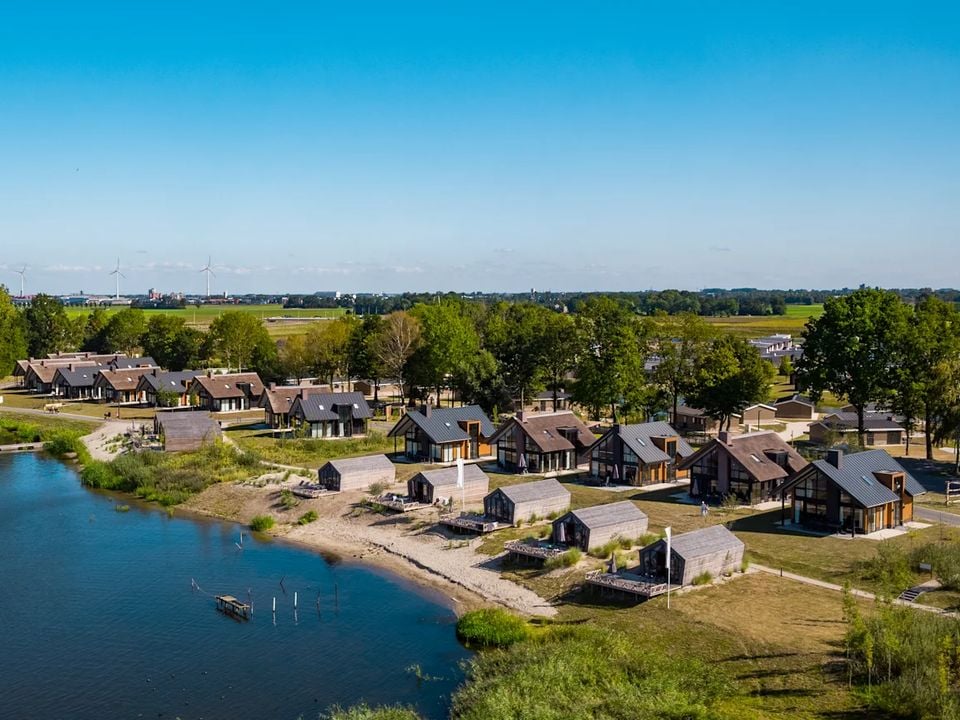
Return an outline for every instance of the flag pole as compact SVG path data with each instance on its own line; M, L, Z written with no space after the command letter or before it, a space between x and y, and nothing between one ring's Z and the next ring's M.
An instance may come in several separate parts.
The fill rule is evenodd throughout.
M666 541L666 557L667 579L667 609L670 609L671 574L671 543L672 527L665 527Z

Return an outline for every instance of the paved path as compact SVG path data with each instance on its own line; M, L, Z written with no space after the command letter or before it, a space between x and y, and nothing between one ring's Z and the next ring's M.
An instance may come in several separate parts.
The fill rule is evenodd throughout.
M960 527L960 515L951 512L925 507L915 504L914 507L914 516L929 522L936 523L943 522L943 524L955 527Z
M837 592L843 592L843 587L839 585L761 565L752 562L749 569L778 576L797 582ZM935 607L894 599L892 603L938 614L954 616L957 613L950 613ZM851 589L851 594L862 599L876 600L875 594L857 589Z

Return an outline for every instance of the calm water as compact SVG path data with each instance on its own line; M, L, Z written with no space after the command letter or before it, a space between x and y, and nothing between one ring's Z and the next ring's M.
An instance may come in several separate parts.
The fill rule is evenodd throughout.
M328 562L318 555L280 544L245 538L242 552L236 547L240 526L175 518L148 508L116 513L112 498L83 489L75 472L53 459L26 454L0 459L0 718L231 718L310 719L333 703L400 703L414 705L428 718L442 718L461 675L457 664L469 654L455 641L454 614L431 598L391 576L361 566ZM227 593L246 601L248 589L252 593L254 617L243 624L215 611L212 594ZM408 669L414 663L435 680L420 683ZM299 592L299 612L293 609L293 591ZM270 599L276 595L277 607L274 624ZM203 591L190 590L193 578ZM335 585L339 590L339 607L335 607Z

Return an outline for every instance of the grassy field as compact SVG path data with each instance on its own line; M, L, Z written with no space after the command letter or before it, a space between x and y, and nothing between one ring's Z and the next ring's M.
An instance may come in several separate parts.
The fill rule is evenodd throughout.
M782 316L745 316L723 317L708 317L704 318L710 325L729 333L745 338L760 337L778 333L787 333L798 337L808 320L819 317L823 310L822 305L787 305L787 314Z
M50 432L63 430L80 433L89 433L94 426L86 422L61 418L56 416L45 416L5 411L0 414L0 445L28 442L36 442L48 439Z
M255 314L265 321L271 317L299 318L307 321L311 319L337 317L345 313L344 308L292 309L285 309L280 304L262 305L205 304L198 307L191 305L181 309L149 309L143 310L148 317L153 314L169 314L185 318L189 324L198 327L207 327L220 315L226 311L237 311ZM69 307L66 312L71 316L88 315L91 308L81 307ZM267 323L268 328L282 328L286 323ZM104 308L108 315L118 311L123 308Z
M13 408L43 411L45 404L60 402L57 398L42 396L20 390L7 390L2 392L4 408ZM102 420L105 413L110 412L113 419L117 419L117 406L89 401L64 401L61 413L86 416L93 420ZM155 409L147 407L129 406L121 406L119 417L125 420L143 420L152 419L155 414ZM50 414L50 418L56 418L56 414Z
M254 451L264 460L281 464L317 469L331 459L383 453L393 453L395 440L375 431L363 438L347 439L281 439L273 437L270 430L258 424L237 426L226 430L226 435L244 449Z

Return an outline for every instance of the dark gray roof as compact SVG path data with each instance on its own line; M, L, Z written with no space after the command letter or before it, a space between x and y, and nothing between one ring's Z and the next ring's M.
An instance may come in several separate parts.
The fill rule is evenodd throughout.
M594 506L571 511L568 515L574 516L585 526L592 529L634 522L647 519L647 515L643 512L631 501L623 501Z
M801 394L793 394L776 400L775 405L788 402L795 402L813 406L814 404L809 397Z
M737 550L743 547L742 541L738 538L723 525L715 525L709 527L674 536L671 542L672 551L687 560L725 550Z
M140 357L117 356L115 359L110 361L109 365L114 369L126 369L142 367L158 367L153 358L148 356Z
M406 419L414 423L435 443L443 443L460 441L469 439L467 434L457 423L461 421L479 421L481 434L484 438L489 438L495 433L495 427L479 406L472 405L463 407L449 408L432 408L428 417L418 410L408 412L391 430L389 435L396 435Z
M570 496L570 492L554 479L542 480L518 484L499 488L502 493L515 503L520 503L566 495Z
M140 382L148 386L155 391L172 391L180 393L185 391L194 378L203 374L203 370L186 370L182 371L168 371L153 373L149 373L142 376Z
M328 466L333 468L342 475L349 473L387 470L391 472L394 468L393 463L384 455L371 455L349 458L340 458L331 460L326 463L324 467Z
M60 367L55 374L60 376L66 383L69 387L91 387L94 385L95 377L99 370L98 366L84 366L73 369L72 370L66 367Z
M357 419L371 418L372 414L369 407L362 393L356 392L345 392L341 393L313 393L306 395L302 395L295 400L290 414L299 414L294 411L299 407L301 416L308 422L319 422L339 419L337 408L345 405L351 408L352 418Z
M833 430L842 431L856 429L858 424L857 414L853 412L837 412L822 419L820 423ZM869 431L898 430L904 430L901 426L889 416L876 414L864 414L864 429Z
M207 438L219 436L220 432L219 424L206 413L192 410L159 412L156 417L158 428L163 432L167 439L202 438Z
M457 466L453 466L440 469L424 471L418 474L431 485L434 487L455 486L457 482ZM490 478L475 464L464 464L464 485L476 482L488 483Z
M900 500L896 494L878 481L874 475L875 472L904 472L905 488L913 497L926 492L922 485L914 478L892 457L885 450L876 449L843 455L840 470L826 460L818 460L811 464L831 479L843 490L865 507L872 507Z
M660 421L619 426L619 433L622 440L638 457L642 461L647 464L663 462L673 459L657 447L651 438L658 437L678 437L677 452L682 459L694 455L694 450L669 423ZM618 431L617 425L610 432Z

